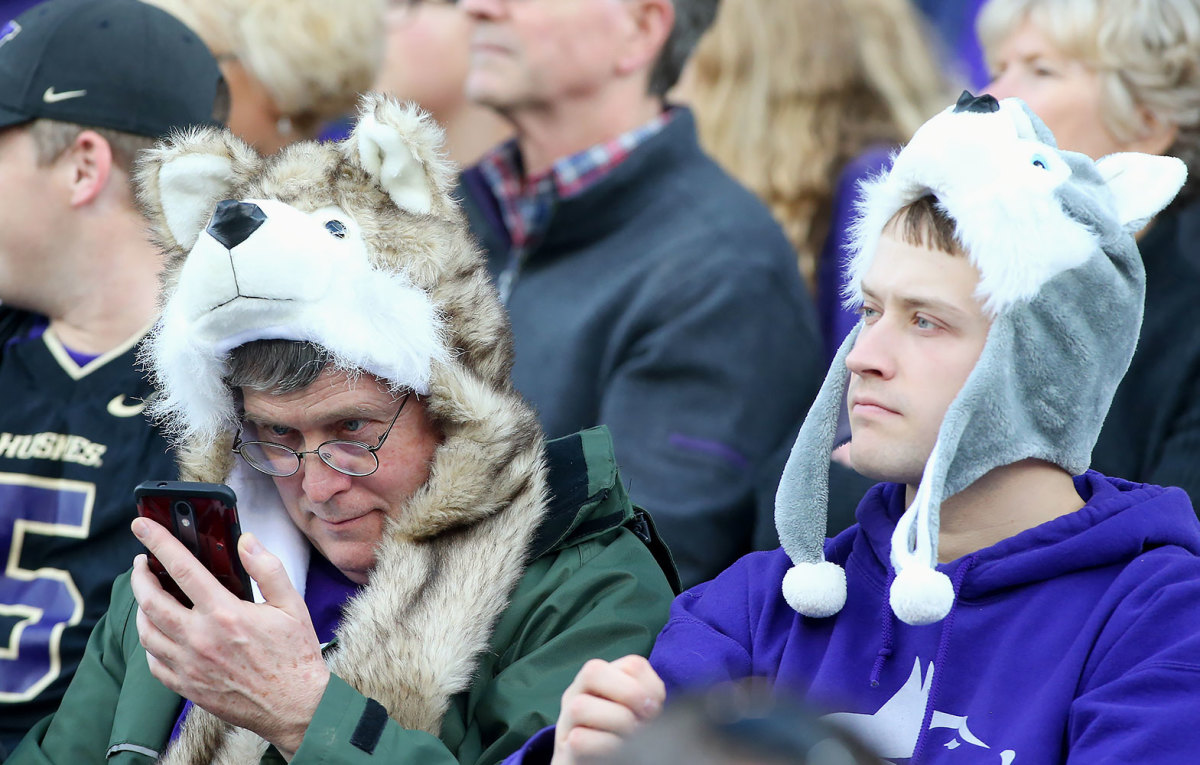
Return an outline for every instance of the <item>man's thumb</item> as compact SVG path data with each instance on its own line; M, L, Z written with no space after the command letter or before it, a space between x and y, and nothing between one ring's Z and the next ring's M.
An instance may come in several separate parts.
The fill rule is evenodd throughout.
M238 545L239 556L247 573L257 584L265 602L295 614L307 614L307 610L300 595L290 581L281 560L265 548L254 534L248 532L241 535Z

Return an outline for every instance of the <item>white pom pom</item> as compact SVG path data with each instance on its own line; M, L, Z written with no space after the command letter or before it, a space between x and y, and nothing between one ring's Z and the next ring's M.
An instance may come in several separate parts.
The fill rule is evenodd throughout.
M817 618L825 618L838 613L846 602L846 572L839 566L826 560L818 563L801 562L795 565L785 574L782 584L783 595L790 606L802 615Z
M952 583L945 574L930 568L918 565L902 569L897 574L891 587L890 602L893 611L900 620L908 624L916 626L934 623L946 617L952 608L955 596Z

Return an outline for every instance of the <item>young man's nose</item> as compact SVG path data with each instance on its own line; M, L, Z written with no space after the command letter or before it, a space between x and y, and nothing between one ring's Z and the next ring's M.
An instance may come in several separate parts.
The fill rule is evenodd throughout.
M846 366L853 373L860 376L871 375L888 378L894 374L894 358L893 354L895 338L882 318L871 325L863 325L853 346L846 358Z

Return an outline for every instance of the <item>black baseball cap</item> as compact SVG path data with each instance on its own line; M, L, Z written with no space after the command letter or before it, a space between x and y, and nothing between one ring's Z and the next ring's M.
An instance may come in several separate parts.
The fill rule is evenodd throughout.
M219 89L224 87L218 65L204 43L185 25L169 13L136 0L47 0L0 26L0 128L43 118L155 137L189 125L220 125L213 112Z

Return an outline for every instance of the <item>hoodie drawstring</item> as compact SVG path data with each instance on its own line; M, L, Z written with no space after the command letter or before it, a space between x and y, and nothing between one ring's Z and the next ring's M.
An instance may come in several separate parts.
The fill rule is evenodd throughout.
M938 648L934 660L934 674L919 735L910 764L915 765L919 762L924 749L931 719L935 709L940 688L940 681L945 672L945 660L948 649L950 636L959 605L959 594L963 581L976 560L976 556L972 554L966 558L955 572L951 580L954 594L953 606L943 622Z
M870 687L878 687L880 676L886 662L893 655L895 615L891 608L888 595L895 577L895 570L889 568L889 574L882 599L881 614L882 627L881 644L869 678Z

